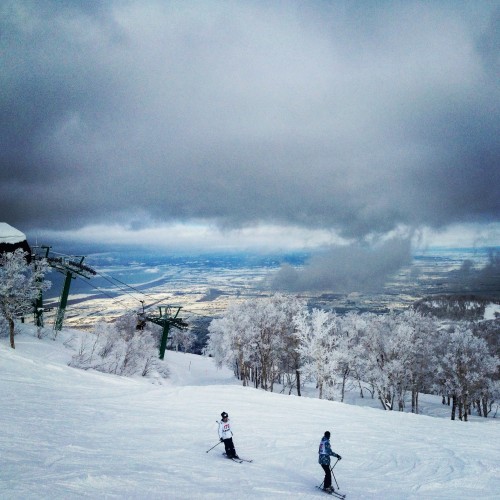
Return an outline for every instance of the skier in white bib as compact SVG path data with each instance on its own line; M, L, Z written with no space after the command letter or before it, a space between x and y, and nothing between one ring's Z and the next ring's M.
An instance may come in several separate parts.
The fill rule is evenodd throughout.
M235 450L232 438L233 435L231 430L229 418L227 412L222 412L221 415L222 419L219 423L219 433L220 441L224 443L227 458L239 458Z

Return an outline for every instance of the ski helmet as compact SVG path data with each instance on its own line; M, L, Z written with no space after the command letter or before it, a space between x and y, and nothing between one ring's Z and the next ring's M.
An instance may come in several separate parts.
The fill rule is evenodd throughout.
M330 432L328 431L327 430L324 434L324 435L328 440L330 437Z
M222 412L221 415L222 418L227 418L228 416L228 414L226 412Z

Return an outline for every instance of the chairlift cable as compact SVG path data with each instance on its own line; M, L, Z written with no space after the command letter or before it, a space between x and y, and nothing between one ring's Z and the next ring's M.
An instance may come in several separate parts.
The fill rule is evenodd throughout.
M131 309L124 305L122 305L123 300L111 295L102 289L97 286L93 284L89 281L85 280L84 282L96 290L100 293L106 296L111 299L113 304L121 305L126 311L136 314L136 311ZM104 312L105 309L100 310Z
M109 282L114 286L115 286L124 292L130 295L140 302L142 302L142 301L133 296L130 292L128 292L114 283L112 280L116 281L121 284L142 295L142 296L146 296L150 298L154 298L153 296L149 295L134 287L112 276L108 276L102 273L98 272L97 273L98 275Z
M117 297L114 297L89 281L85 280L84 282L98 291L102 294L108 297L113 300L113 303L117 304L123 301L117 299ZM124 293L129 295L135 300L137 300L142 303L143 302L129 292L128 292L111 281L109 277L101 273L97 272L97 274ZM156 300L155 303L162 302L164 301L153 296L142 293L142 294ZM137 310L132 310L126 306L122 306L125 310L135 314ZM153 304L144 307L147 308L151 307L155 304Z
M140 303L140 300L132 294L126 290L119 286L115 283L107 276L101 273L97 272L95 273L107 281L112 285L119 289L122 293L130 295L133 299L139 301Z

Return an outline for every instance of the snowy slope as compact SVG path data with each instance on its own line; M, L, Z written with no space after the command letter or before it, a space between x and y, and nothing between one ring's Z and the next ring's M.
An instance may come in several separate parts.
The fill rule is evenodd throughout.
M322 482L322 472L317 462L317 447L323 431L332 431L332 448L344 457L334 470L338 483L351 499L416 499L499 498L500 482L499 420L485 419L468 423L354 406L310 398L280 395L241 387L228 370L217 370L209 359L167 351L166 359L171 371L171 379L161 386L142 379L131 379L70 368L65 363L73 353L62 344L66 331L57 342L24 334L16 337L16 350L11 350L5 338L0 339L0 465L0 499L79 498L181 499L214 498L326 498L314 486ZM254 463L238 464L221 458L222 445L206 453L217 442L216 423L222 409L229 413L234 426L236 448L240 456L254 458Z

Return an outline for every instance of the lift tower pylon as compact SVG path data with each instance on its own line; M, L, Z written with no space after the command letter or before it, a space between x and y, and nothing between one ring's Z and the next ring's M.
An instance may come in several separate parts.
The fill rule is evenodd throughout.
M72 257L50 257L49 254L50 247L46 246L42 246L46 251L46 258L49 265L57 271L65 274L65 280L54 324L54 330L59 331L62 329L63 322L68 299L71 282L78 275L84 278L88 279L97 274L95 270L83 264L84 256ZM80 259L79 261L74 259Z
M159 316L147 316L146 319L163 327L163 331L159 349L159 359L163 360L166 348L170 328L174 327L182 330L187 328L188 324L181 318L177 316L182 308L181 306L159 305Z

